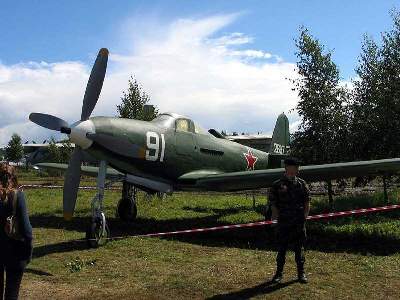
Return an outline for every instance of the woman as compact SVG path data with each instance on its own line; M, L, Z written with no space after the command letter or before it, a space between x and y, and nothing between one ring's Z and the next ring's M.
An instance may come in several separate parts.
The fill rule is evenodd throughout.
M24 193L17 188L18 184L15 169L14 167L7 164L1 163L0 166L0 293L1 299L18 299L19 289L25 268L30 261L32 256L32 229L27 212ZM13 204L16 203L15 216L19 226L18 228L20 239L13 239L8 236L5 228L8 217L13 215ZM16 202L12 199L16 195Z

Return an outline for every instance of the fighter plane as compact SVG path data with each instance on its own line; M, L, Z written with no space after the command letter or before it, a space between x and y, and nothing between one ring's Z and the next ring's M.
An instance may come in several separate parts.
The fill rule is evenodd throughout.
M268 187L283 175L282 161L287 155L289 148L289 129L287 117L283 114L278 117L273 134L269 153L250 148L226 139L214 129L206 130L189 118L175 113L163 113L150 122L137 120L101 116L91 117L92 112L98 100L105 76L109 51L103 47L99 52L91 72L84 96L80 120L71 124L57 117L42 113L31 113L29 119L40 126L66 134L75 146L69 164L41 163L36 166L43 168L61 169L66 170L63 193L63 210L65 219L71 219L74 212L81 173L97 177L97 193L92 202L92 222L86 236L90 245L95 248L105 242L109 232L102 206L106 179L123 182L122 197L118 204L117 213L122 220L133 221L137 216L136 195L136 188L149 192L171 193L175 191L233 191L255 189ZM301 168L301 177L309 181L318 181L371 174L393 172L400 170L400 158L307 166ZM81 166L84 154L88 154L99 161L99 167Z

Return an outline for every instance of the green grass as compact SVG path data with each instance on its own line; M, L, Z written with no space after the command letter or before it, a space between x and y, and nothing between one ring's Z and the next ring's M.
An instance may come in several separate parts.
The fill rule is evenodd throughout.
M325 245L325 251L345 250L347 249L364 253L370 253L384 255L398 252L400 248L400 232L399 223L400 211L395 211L367 214L367 215L343 217L326 221L312 222L308 225L310 236L309 244L313 247L318 247L318 245ZM386 204L382 193L374 193L343 197L338 197L335 201L335 211L340 211L388 205ZM312 212L314 214L328 211L328 205L325 198L318 198L313 201L313 207ZM394 190L389 195L389 204L397 204L399 197L398 191Z
M292 280L296 276L293 255L289 254L283 285L272 286L267 283L274 273L275 259L273 232L270 228L261 227L160 238L128 238L115 240L98 249L87 249L83 238L90 219L90 200L96 191L80 191L75 217L70 223L62 220L62 190L26 189L26 193L35 238L34 258L24 278L21 291L22 298L59 299L71 298L76 299L172 299L203 298L226 299L248 298L299 299L335 299L339 298L362 299L398 299L400 295L400 224L398 212L388 212L359 217L347 217L334 220L308 223L309 238L306 267L310 280L309 285L302 285ZM163 200L145 201L143 195L139 195L138 207L139 213L137 223L125 224L114 217L116 205L120 197L120 191L106 191L105 210L113 237L155 232L249 222L263 219L261 212L266 199L258 195L254 211L252 205L252 200L240 195L177 193ZM384 205L380 193L368 196L358 196L335 199L336 210ZM313 214L327 210L327 200L321 197L312 200ZM398 195L393 191L390 199L396 199Z

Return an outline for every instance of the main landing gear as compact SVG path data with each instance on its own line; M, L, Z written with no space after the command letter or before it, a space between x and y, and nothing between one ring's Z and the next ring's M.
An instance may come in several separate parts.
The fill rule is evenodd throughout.
M99 171L97 181L97 193L93 199L91 204L92 212L92 220L90 225L87 230L86 235L86 239L88 243L89 247L96 248L106 243L110 237L110 231L106 221L105 215L103 211L103 203L105 183L107 165L105 161L101 161L99 167Z
M122 220L128 222L132 222L136 220L137 214L137 207L136 203L137 195L137 188L130 184L124 181L123 184L122 197L119 202L117 207L116 216L120 218Z

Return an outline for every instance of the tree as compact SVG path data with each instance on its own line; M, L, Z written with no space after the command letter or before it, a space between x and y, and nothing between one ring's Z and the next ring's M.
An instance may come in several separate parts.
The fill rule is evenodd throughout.
M393 27L390 31L382 33L382 47L380 52L381 58L381 67L380 71L381 77L381 97L379 97L379 104L377 107L377 112L378 116L377 120L381 135L381 137L379 141L376 154L378 158L398 157L400 152L400 64L400 12L392 9L391 13L393 21Z
M324 46L309 33L308 29L301 27L299 36L295 41L297 49L296 55L298 59L297 66L300 77L291 81L294 85L293 90L297 91L300 99L296 107L298 113L301 118L301 122L298 131L293 134L292 150L292 154L300 158L304 163L311 164L327 163L345 160L347 152L342 150L346 145L348 133L348 122L349 118L347 94L346 88L339 86L339 72L338 68L331 58L331 52L324 53Z
M56 145L58 144L53 137L52 137L49 142L48 151L48 155L47 160L51 162L60 163L68 163L72 152L73 148L71 144L68 140L66 141L61 142L61 146Z
M68 140L64 141L61 141L62 145L59 149L60 155L59 153L60 163L69 163L70 158L74 148L72 146L71 142Z
M149 103L150 99L149 95L146 94L133 76L128 80L128 90L123 92L123 96L121 98L121 104L117 106L117 110L119 114L119 117L124 118L135 119L149 121L154 119L158 114L158 108L150 109L146 109L146 105Z
M352 128L353 152L356 159L379 159L391 157L398 157L400 150L400 60L400 13L394 10L391 13L393 21L393 28L389 31L382 33L382 45L379 47L372 38L365 36L359 61L356 71L358 78L354 83L352 110L353 114Z
M2 161L4 159L5 155L5 149L4 148L0 148L0 161Z
M48 153L47 160L50 162L58 163L60 159L60 152L56 144L55 138L51 137L49 143L48 149Z
M306 164L319 164L330 163L347 160L348 156L347 146L349 133L348 132L349 116L348 93L345 87L341 87L339 83L339 70L335 63L331 60L332 55L330 51L324 52L324 47L317 39L312 36L306 28L301 27L299 37L295 41L297 49L296 55L298 59L297 64L299 78L292 80L294 86L293 90L297 91L300 99L296 107L298 113L301 118L301 122L298 131L293 134L293 140L291 144L291 148L292 154L298 157ZM333 209L333 193L331 181L328 181L329 206Z
M20 161L23 157L24 156L24 152L23 147L21 142L21 138L18 134L14 133L5 149L5 156L6 160L16 162Z
M57 163L61 163L68 164L73 148L69 140L66 140L59 142L57 142L52 136L49 141L49 145L47 149L46 161ZM51 176L62 176L62 172L58 170L47 170L47 173ZM63 145L59 146L60 143Z
M379 48L373 39L365 34L362 46L362 51L355 71L359 78L353 82L354 88L352 94L352 105L351 103L352 119L350 127L352 145L351 152L353 155L352 159L359 160L375 159L379 157L376 142L380 141L380 135L384 133L380 131L378 117L378 106L380 106L382 95L382 65Z

